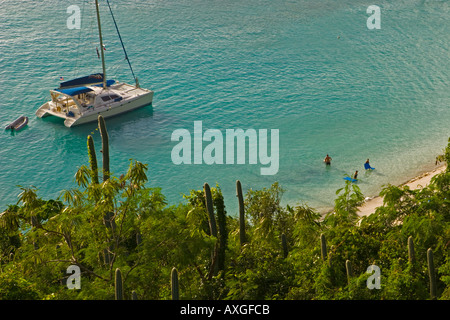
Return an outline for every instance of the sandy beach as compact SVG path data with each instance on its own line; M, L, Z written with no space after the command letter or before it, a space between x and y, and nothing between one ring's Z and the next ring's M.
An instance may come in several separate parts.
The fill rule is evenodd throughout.
M410 187L410 189L414 189L421 188L427 186L430 182L433 176L442 172L445 171L446 165L444 164L429 172L424 173L416 177L401 185L401 186L406 185ZM379 196L368 199L360 208L358 213L360 216L364 216L369 215L375 212L376 208L383 205L383 198Z

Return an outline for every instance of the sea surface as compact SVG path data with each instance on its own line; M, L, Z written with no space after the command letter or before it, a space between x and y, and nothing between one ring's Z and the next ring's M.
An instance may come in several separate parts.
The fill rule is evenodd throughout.
M268 188L277 181L284 190L283 203L293 205L306 204L322 212L332 207L338 189L344 186L343 177L359 170L359 186L366 197L377 195L385 184L397 184L434 167L436 156L442 153L450 136L450 2L431 0L368 1L350 0L179 0L123 1L109 0L131 63L142 87L155 90L153 105L107 121L110 140L111 169L116 176L126 172L131 158L149 165L147 186L161 188L170 205L184 202L183 195L208 183L212 186L219 185L224 193L228 214L236 214L235 180L240 179L244 190ZM88 134L93 134L98 156L102 145L95 123L67 129L59 119L36 118L35 111L50 98L49 90L59 87L60 76L67 80L101 71L101 63L97 56L98 38L93 1L26 1L0 0L0 125L5 126L21 115L29 116L28 127L18 132L0 131L0 211L17 202L20 186L38 188L38 195L45 199L57 198L62 190L77 187L73 177L78 167L88 163L86 143ZM231 164L174 164L171 154L178 141L171 141L172 133L179 128L189 130L194 145L194 121L201 121L203 130L218 129L223 135L224 150L228 129L279 130L279 169L274 175L262 175L260 169L264 166L258 157L257 163ZM100 1L108 78L134 83L105 0ZM368 29L367 20L375 13L366 11L371 4L380 8L380 29ZM74 12L67 9L72 5L80 9L80 29L71 29ZM375 170L366 173L362 165L368 157ZM330 167L324 166L323 159L328 153L333 159ZM203 140L203 149L211 143ZM269 137L269 154L273 142Z

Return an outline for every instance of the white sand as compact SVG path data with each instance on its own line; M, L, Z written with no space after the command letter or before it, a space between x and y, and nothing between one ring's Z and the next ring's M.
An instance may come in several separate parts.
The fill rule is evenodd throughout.
M416 189L421 188L427 186L430 182L432 177L446 170L446 165L442 165L432 171L423 174L419 176L412 179L406 183L401 186L406 185L411 189ZM383 198L379 196L372 198L367 200L359 209L358 215L363 216L369 215L375 212L376 208L383 205Z

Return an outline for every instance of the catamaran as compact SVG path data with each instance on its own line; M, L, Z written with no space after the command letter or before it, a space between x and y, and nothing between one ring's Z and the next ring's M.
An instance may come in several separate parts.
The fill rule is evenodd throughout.
M141 88L137 78L134 74L113 15L110 7L111 14L115 25L125 54L125 58L129 65L135 81L135 85L116 81L112 79L107 80L100 17L98 0L96 0L95 5L96 9L102 66L103 73L97 73L63 82L61 82L59 88L50 90L51 100L43 104L36 112L36 116L40 118L48 116L54 116L64 119L64 126L69 127L94 121L97 121L100 114L105 118L121 114L127 112L152 104L153 96L154 92L152 90Z

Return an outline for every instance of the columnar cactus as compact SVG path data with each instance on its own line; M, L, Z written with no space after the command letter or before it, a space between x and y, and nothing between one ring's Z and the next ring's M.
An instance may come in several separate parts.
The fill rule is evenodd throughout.
M56 256L58 259L61 255L61 248L59 244L57 244L56 247Z
M218 235L217 230L215 217L214 212L212 196L209 184L205 182L204 187L204 192L206 204L207 212L208 213L210 230L211 235L217 238ZM210 275L216 275L218 271L218 260L217 262L218 256L219 246L217 241L213 251L212 256L211 270Z
M142 234L139 232L137 232L136 235L136 245L137 245L139 246L142 242Z
M326 239L324 234L322 234L320 235L321 249L321 256L323 261L326 261L327 259L327 250Z
M112 212L106 212L103 218L103 222L105 226L109 229L113 231L115 231L116 227L114 216L114 213Z
M103 249L103 261L105 266L109 266L112 260L111 257L111 255L108 249Z
M437 296L436 289L436 277L434 265L433 252L431 248L430 247L427 251L427 259L429 276L430 286L430 298L434 300Z
M415 261L415 256L414 245L412 236L411 236L409 237L408 238L408 251L409 261L412 265Z
M346 260L346 270L348 282L350 285L351 278L353 277L353 273L351 261L350 260Z
M218 270L225 270L225 253L228 240L228 233L226 225L226 214L223 196L219 188L216 186L213 202L216 209L217 215L219 249L218 250Z
M115 300L122 300L124 299L123 294L123 283L121 271L118 267L115 271Z
M89 155L89 159L91 175L91 179L92 183L97 184L99 183L98 176L98 168L96 155L94 143L93 139L91 135L88 135L87 142L88 151Z
M236 182L236 196L238 197L239 209L239 230L240 242L241 246L246 242L245 225L245 217L244 202L243 198L241 182L238 180Z
M109 151L109 138L104 118L100 115L98 117L98 123L102 140L102 144L103 164L103 181L105 181L109 179L110 170Z
M209 221L210 231L212 236L217 237L217 230L214 212L213 208L213 204L211 192L210 187L208 183L204 183L204 191L208 216L209 216Z
M284 232L281 236L282 247L283 251L283 256L285 259L288 255L288 253L287 240L285 235Z
M174 267L171 272L171 290L172 300L179 300L179 290L178 277L178 273L176 268Z

